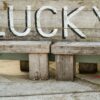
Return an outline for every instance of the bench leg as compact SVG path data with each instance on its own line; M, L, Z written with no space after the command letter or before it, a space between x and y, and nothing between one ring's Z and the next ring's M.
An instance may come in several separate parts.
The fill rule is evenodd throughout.
M56 55L56 67L57 73L56 71L57 77L56 75L57 79L57 80L68 81L73 81L74 80L75 72L75 67L74 56L70 55Z
M35 80L39 80L40 79L44 80L48 79L48 55L46 54L29 54L29 78Z

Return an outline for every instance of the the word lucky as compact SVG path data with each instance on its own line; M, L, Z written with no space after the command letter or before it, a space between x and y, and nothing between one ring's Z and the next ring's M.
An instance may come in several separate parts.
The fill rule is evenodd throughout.
M79 37L84 38L86 37L85 34L82 33L81 30L78 29L77 26L73 25L75 24L71 22L70 19L85 8L86 7L82 6L76 9L71 12L68 13L68 8L66 7L65 6L62 10L62 22L63 26L62 24L63 28L62 27L63 31L63 34L64 38L68 37L68 27L74 31ZM9 6L8 13L8 19L9 17L8 24L9 22L8 26L10 30L14 35L19 36L27 36L31 31L31 6L28 5L26 11L26 27L24 32L17 32L15 28L14 27L13 9L13 6ZM56 8L49 6L44 6L42 7L36 11L36 15L35 18L36 24L35 22L36 29L39 34L44 37L52 37L56 35L58 30L57 28L52 30L51 33L47 33L43 31L41 26L40 19L41 15L43 11L48 10L52 12L53 14L57 14L57 12ZM94 5L93 10L98 18L100 19L100 13L99 9L95 6ZM0 32L0 36L5 36L5 32Z

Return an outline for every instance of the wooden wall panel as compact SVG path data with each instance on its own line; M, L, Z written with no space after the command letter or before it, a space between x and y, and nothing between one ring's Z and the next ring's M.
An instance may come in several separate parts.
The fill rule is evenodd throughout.
M72 18L71 19L70 21L74 24L85 34L86 34L87 38L84 40L99 41L100 35L100 22L94 13L92 9L93 6L97 6L100 10L100 1L98 0L47 0L49 1L45 0L0 0L0 31L4 31L6 32L6 36L4 37L0 37L0 39L4 39L24 40L37 40L42 39L49 40L51 39L56 40L61 40L62 38L62 29L63 31L62 24L62 9L64 6L68 6L68 12L72 11L74 9L84 5L85 6L86 6L84 10L82 11L81 11ZM8 19L7 12L9 4L14 6L14 22L16 30L21 31L23 31L25 27L25 10L27 5L31 5L32 7L32 11L31 9L32 15L32 27L31 33L24 37L18 37L13 35L8 29ZM49 11L45 11L41 16L41 24L44 31L49 32L54 28L58 28L59 29L57 33L58 34L51 38L44 38L39 35L36 31L35 26L35 14L36 10L45 5L52 6L56 8L58 13L54 15ZM67 39L68 40L82 40L73 32L69 29L68 28L69 36Z

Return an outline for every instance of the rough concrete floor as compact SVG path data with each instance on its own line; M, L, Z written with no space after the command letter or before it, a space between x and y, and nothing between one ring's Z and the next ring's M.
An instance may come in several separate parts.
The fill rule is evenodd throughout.
M80 77L81 78L75 78L77 79L73 82L68 82L56 81L54 78L53 80L54 75L54 71L53 67L56 65L54 63L50 63L50 69L52 77L53 78L47 81L33 81L28 79L28 73L24 73L19 70L19 62L17 61L0 61L0 95L0 100L90 100L88 99L95 100L100 100L100 85L98 84L96 84L90 81L85 80Z

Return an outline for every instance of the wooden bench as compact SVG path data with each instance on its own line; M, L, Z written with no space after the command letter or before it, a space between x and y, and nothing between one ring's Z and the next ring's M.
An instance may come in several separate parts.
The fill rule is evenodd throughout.
M100 42L56 42L58 43L54 43L51 48L51 52L54 54L55 54L56 65L57 75L57 79L60 80L72 80L73 82L75 75L75 64L76 62L75 57L78 55L100 55Z
M41 79L45 80L43 79L48 79L48 54L50 51L50 46L51 42L47 41L1 41L0 44L0 53L9 53L14 54L12 53L21 54L28 54L29 58L28 56L29 62L29 78L35 80Z

